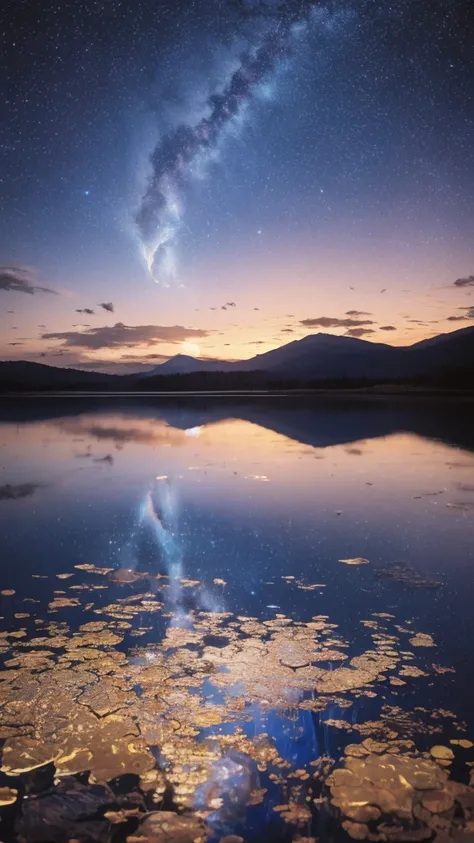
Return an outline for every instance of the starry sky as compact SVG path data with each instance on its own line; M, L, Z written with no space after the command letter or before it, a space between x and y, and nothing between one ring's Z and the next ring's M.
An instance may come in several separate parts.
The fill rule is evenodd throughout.
M179 353L230 360L244 359L317 331L400 345L474 324L474 25L468 2L456 0L134 0L18 0L2 7L0 82L3 106L0 133L0 357L114 372L140 371Z

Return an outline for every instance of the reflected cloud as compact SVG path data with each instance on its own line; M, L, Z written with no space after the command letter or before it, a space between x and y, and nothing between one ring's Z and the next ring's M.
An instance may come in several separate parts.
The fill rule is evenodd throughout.
M456 488L460 491L471 493L474 493L474 484L462 483L458 483L457 485L456 483Z
M136 424L130 425L130 420L119 415L109 415L97 422L88 418L82 418L72 421L62 421L58 424L62 431L76 436L89 437L98 442L108 441L113 443L118 451L128 444L143 445L164 445L177 446L185 443L186 431L175 430L165 422L153 423L140 418L135 420ZM106 456L102 461L110 461Z

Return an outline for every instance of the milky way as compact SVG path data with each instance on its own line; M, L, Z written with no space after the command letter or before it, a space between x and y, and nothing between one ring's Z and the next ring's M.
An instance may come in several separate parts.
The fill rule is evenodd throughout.
M183 210L183 192L193 170L215 150L226 128L238 120L255 95L259 85L266 81L279 62L290 54L295 31L295 23L280 21L274 27L274 31L264 37L256 48L248 50L241 58L239 67L229 79L222 92L208 97L208 107L209 113L193 125L181 124L158 143L150 157L151 171L147 187L135 218L139 238L145 259L152 278L157 282L168 284L176 274L176 262L175 249L181 225Z

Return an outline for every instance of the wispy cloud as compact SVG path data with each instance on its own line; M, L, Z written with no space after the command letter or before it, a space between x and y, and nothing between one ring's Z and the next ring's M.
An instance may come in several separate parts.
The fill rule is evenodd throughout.
M469 306L465 307L459 307L458 309L465 312L458 315L454 315L447 317L447 321L453 322L462 321L474 321L474 306Z
M466 277L460 278L454 281L454 286L459 288L459 287L463 288L464 287L474 286L474 275L471 275Z
M345 312L345 315L350 317L354 317L358 318L362 316L369 316L374 315L370 312L355 310L350 310Z
M380 326L379 330L386 331L395 331L396 329L396 327L392 325L391 325Z
M157 353L149 353L143 355L125 354L121 355L121 360L133 361L154 360L166 361L169 359L169 355L165 355Z
M362 328L351 328L347 330L345 335L355 338L360 338L366 335L369 335L375 333L374 329L361 327Z
M114 311L114 304L111 302L103 302L98 305L105 310L105 311L113 313Z
M58 295L57 291L51 288L35 284L35 276L33 271L25 267L13 266L0 266L0 290L14 292L18 292L33 295L36 293L46 293Z
M86 331L51 332L42 335L42 339L49 340L60 340L64 346L79 348L95 349L106 348L132 347L140 345L151 346L157 343L176 343L184 341L190 338L205 337L209 335L209 331L179 326L158 326L154 325L128 326L122 323L117 323L113 326L91 328Z
M363 326L376 324L373 320L363 319L357 319L349 318L343 319L332 317L327 317L323 316L321 317L305 319L300 321L300 324L306 327L341 328L355 328Z

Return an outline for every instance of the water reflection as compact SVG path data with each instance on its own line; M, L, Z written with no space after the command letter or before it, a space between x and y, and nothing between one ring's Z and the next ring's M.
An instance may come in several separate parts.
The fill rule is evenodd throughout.
M466 631L472 604L474 485L468 410L359 403L290 407L273 403L171 405L98 402L63 405L52 399L43 406L22 401L2 411L0 507L3 601L0 736L4 741L0 787L10 839L46 840L218 840L230 834L248 841L430 839L441 830L450 840L469 828L474 791L468 786L472 753L471 643ZM81 804L80 822L69 806Z

